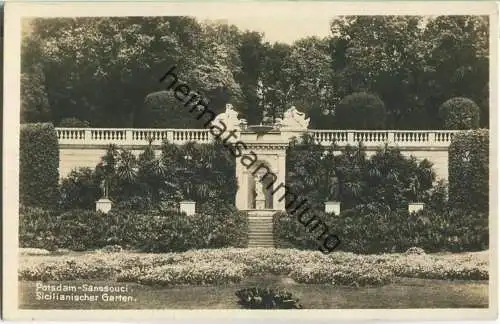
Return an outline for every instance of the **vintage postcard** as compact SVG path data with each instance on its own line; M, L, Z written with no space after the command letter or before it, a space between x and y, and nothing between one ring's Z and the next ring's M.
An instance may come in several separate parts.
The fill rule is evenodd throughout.
M476 320L497 318L497 118L498 82L497 61L498 9L494 2L392 2L388 3L286 2L11 3L5 3L5 70L3 226L4 246L3 301L4 319L66 320L299 320Z

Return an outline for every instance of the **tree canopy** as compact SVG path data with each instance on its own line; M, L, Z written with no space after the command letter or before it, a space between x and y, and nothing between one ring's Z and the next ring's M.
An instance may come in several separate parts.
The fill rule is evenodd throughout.
M480 127L487 127L489 115L488 73L489 69L488 18L480 16L346 16L332 20L330 36L323 38L312 36L297 40L292 44L266 42L263 34L253 31L242 31L235 26L203 21L190 17L113 17L53 18L33 19L30 31L23 39L21 79L22 102L21 113L23 122L51 121L58 125L69 118L87 122L93 127L203 127L187 120L179 104L165 90L159 79L172 66L176 65L179 78L208 99L211 109L218 112L229 102L251 123L261 122L263 114L279 114L293 105L311 117L311 128L334 128L338 123L336 109L341 100L354 93L365 92L376 95L384 103L386 127L394 129L422 129L445 128L438 112L440 104L454 97L465 97L476 103L480 110Z

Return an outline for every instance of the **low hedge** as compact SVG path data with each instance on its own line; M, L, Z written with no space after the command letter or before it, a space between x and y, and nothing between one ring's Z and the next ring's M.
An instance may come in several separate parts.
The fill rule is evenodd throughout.
M407 210L399 210L393 211L384 207L370 204L371 205L361 205L354 209L342 211L339 216L320 212L316 213L340 240L339 250L360 253L404 252L409 248L414 246L422 248L428 252L451 251L451 252L476 251L487 249L489 245L488 214L479 212L471 212L455 209L437 213L427 208L417 213L409 214ZM293 247L299 249L314 250L318 249L313 236L305 230L304 226L294 217L282 212L274 214L274 237L278 247Z
M146 214L142 214L121 209L113 210L106 215L99 212L84 210L75 210L59 213L38 208L20 207L20 247L39 248L50 250L64 248L78 251L98 249L110 245L119 245L128 249L135 249L145 252L158 252L185 251L191 249L230 247L247 247L248 222L246 213L237 211L233 208L220 206L219 210L207 205L200 207L200 213L190 216L175 210L152 210Z
M447 255L412 255L402 254L360 255L344 252L334 252L326 256L318 251L301 251L294 249L251 248L247 249L226 248L222 249L207 249L177 253L155 254L131 253L88 253L75 256L52 256L20 257L19 280L58 280L101 279L140 283L150 285L171 285L190 284L195 285L232 283L254 276L271 273L290 277L299 283L319 283L323 284L364 286L369 285L382 285L390 282L396 277L442 279L489 280L489 269L487 255L482 253L467 253Z

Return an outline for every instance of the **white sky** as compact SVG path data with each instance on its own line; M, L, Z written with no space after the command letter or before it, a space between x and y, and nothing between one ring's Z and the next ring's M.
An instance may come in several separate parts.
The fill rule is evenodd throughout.
M284 17L280 16L276 17L263 16L263 17L256 16L252 17L238 17L218 20L217 21L235 25L241 30L249 30L263 32L265 41L274 42L278 41L291 44L296 40L309 36L325 37L330 35L330 22L334 17L324 17L320 16L312 17Z

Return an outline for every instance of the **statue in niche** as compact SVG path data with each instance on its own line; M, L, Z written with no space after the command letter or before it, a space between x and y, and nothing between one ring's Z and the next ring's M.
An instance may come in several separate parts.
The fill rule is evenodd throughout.
M305 118L305 114L297 110L295 106L293 106L285 111L282 119L277 119L277 123L283 128L296 129L300 130L308 128L310 120L310 118Z
M254 186L255 194L254 193L255 201L255 209L265 209L265 203L266 199L264 190L264 186L262 182L260 180L260 175L256 175L254 179L255 179L255 188Z

